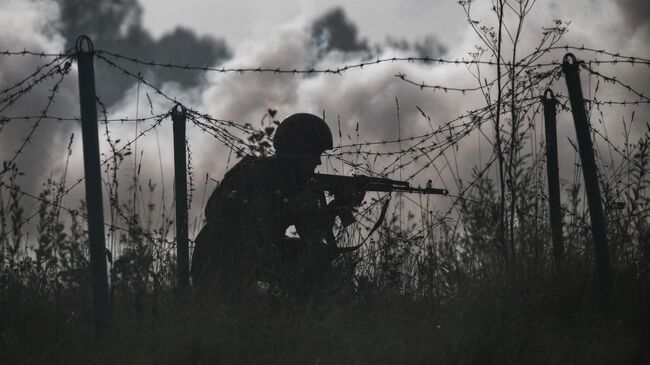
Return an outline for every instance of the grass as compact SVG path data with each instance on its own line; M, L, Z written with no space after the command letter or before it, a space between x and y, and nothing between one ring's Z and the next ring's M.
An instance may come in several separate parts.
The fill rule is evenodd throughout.
M87 235L82 205L78 210L59 209L66 178L48 180L41 197L36 237L22 233L24 217L16 177L20 172L13 166L6 185L8 194L0 194L0 357L6 364L243 364L433 364L650 364L650 266L648 181L645 168L632 171L629 191L621 195L626 204L624 213L607 210L612 268L615 275L616 301L605 311L598 304L590 236L584 224L586 212L579 200L579 186L570 187L574 193L565 208L565 270L557 271L551 253L549 223L537 219L537 208L546 205L536 192L527 188L527 178L519 178L517 214L508 218L516 240L502 243L496 230L499 215L495 183L478 173L470 205L461 199L457 225L443 221L434 224L424 211L419 220L409 213L407 222L400 222L395 213L355 257L335 263L342 290L330 292L315 290L316 296L302 301L261 292L245 299L219 298L197 290L188 301L181 301L175 290L175 259L172 246L166 243L173 222L163 215L160 227L153 227L142 212L130 211L131 202L119 204L117 187L111 194L111 223L127 228L110 232L110 270L113 330L107 338L95 339L92 322L92 295L88 275ZM630 157L646 167L650 133L640 142L642 152ZM353 244L366 235L360 230L342 235ZM535 170L522 162L522 170L531 177ZM152 217L156 211L151 203L147 214ZM46 197L57 204L45 204Z
M650 362L650 351L646 347L650 340L648 308L635 312L622 303L605 315L596 308L589 288L582 286L579 291L550 299L546 292L571 289L545 287L524 298L513 293L495 293L496 287L470 285L460 290L456 296L444 302L401 296L327 294L308 303L261 294L242 302L226 304L222 299L182 302L171 292L164 295L162 302L145 304L138 310L128 310L114 316L113 331L107 338L94 339L89 311L57 321L57 309L63 314L66 308L54 308L45 301L35 300L24 303L13 312L3 312L4 325L1 340L3 363L12 364L82 364L399 364L642 364ZM126 303L113 303L124 310ZM13 317L16 321L5 322Z

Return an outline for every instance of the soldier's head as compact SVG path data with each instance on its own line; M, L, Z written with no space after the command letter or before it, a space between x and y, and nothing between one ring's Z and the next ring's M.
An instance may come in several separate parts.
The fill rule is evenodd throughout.
M294 164L301 174L306 175L313 173L315 168L321 164L320 155L325 151L333 148L333 137L330 129L324 121L319 117L315 115L307 113L298 113L290 116L283 120L278 127L275 133L273 144L277 156Z

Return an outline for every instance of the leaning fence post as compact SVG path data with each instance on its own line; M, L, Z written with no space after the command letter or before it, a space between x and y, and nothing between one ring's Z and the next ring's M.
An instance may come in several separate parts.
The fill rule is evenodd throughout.
M76 41L82 135L86 197L88 220L88 226L91 278L93 289L95 324L96 334L100 336L107 334L110 327L110 311L104 228L101 177L99 154L99 145L93 58L94 50L92 42L88 36L82 35ZM82 49L85 41L88 50Z
M189 285L189 261L188 238L187 200L186 161L186 110L182 105L178 104L171 110L171 115L173 122L174 162L175 174L176 221L177 264L177 285L180 290L186 289Z
M589 207L597 273L598 273L602 304L609 306L613 298L613 283L608 248L605 222L599 188L599 183L588 122L584 105L584 100L580 80L577 60L573 54L569 53L564 56L563 63L563 70L565 74L579 147L580 158L582 163L585 186Z
M560 197L559 171L558 162L556 122L556 100L552 90L547 89L542 98L544 112L546 145L547 165L547 172L549 199L549 207L552 233L553 247L553 253L556 265L560 265L563 259L564 254L564 250L562 234L562 221Z

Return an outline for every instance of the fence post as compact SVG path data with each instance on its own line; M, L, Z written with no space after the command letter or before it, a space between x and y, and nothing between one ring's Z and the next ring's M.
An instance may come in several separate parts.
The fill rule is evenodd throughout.
M180 290L185 290L189 285L189 261L188 238L187 200L186 161L186 110L182 105L178 104L172 110L171 115L173 122L174 162L175 174L176 221L177 264L177 285Z
M88 224L91 280L93 289L95 324L95 331L98 336L106 335L110 328L110 311L104 228L102 194L99 148L94 70L93 60L94 50L92 42L88 36L82 35L76 41L82 135L85 182ZM88 49L84 50L84 42Z
M547 166L547 173L549 197L549 207L552 233L553 247L553 253L556 265L559 267L564 257L564 250L562 232L562 221L560 197L559 171L558 162L556 122L556 100L552 90L547 89L544 94L542 100L544 111L546 144Z
M596 266L599 281L602 304L607 307L612 303L613 295L613 284L608 247L605 222L599 188L599 183L588 122L584 105L584 100L580 80L577 60L573 54L569 53L564 56L562 67L565 75L578 142L580 157L583 169L583 173L591 221L591 229L593 238Z

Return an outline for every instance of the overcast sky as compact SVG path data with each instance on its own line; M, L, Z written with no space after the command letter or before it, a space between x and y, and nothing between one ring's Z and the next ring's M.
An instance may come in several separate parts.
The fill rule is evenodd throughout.
M461 8L453 1L427 1L415 0L404 1L392 0L376 1L368 0L338 1L326 0L320 1L298 0L264 1L245 0L235 1L212 1L190 0L183 2L183 11L179 12L175 8L178 3L170 0L141 0L144 10L143 24L155 35L160 35L178 25L187 26L200 32L226 38L233 44L249 39L259 37L269 32L275 32L281 26L294 21L298 18L315 17L334 7L342 7L350 19L358 26L361 36L373 42L382 42L387 36L411 39L431 34L436 34L451 44L458 42L462 37L466 27Z
M377 57L424 55L453 59L466 58L480 42L456 1L300 1L296 0L274 1L124 0L116 12L105 12L112 0L3 0L0 4L0 23L5 26L0 35L0 49L59 51L71 45L79 31L92 35L96 46L150 60L231 67L262 66L290 68L335 67ZM295 112L325 113L338 143L338 119L344 144L358 125L363 140L375 141L425 133L467 111L483 106L485 101L480 94L463 95L422 90L397 79L394 74L405 74L417 82L463 88L476 86L476 81L463 66L396 63L349 71L342 76L323 75L304 77L263 74L209 74L146 69L124 64L187 105L220 118L251 122L257 126L268 108L277 109L280 118ZM561 44L583 45L649 58L649 2L644 0L538 0L526 21L519 53L524 55L535 47L544 28L552 25L555 18L570 21L569 30ZM58 176L63 168L70 134L75 132L74 152L81 151L79 128L73 123L43 123L33 137L33 144L16 160L27 175L25 189L37 194L42 182L50 175ZM168 101L156 97L154 92L96 61L98 92L107 105L110 116L121 117L162 113L172 107ZM218 181L226 170L228 149L196 128L187 129L198 188L192 212L201 211L202 182L206 173ZM139 152L143 152L143 177L171 187L171 128L166 124L140 139ZM0 85L2 89L33 71L44 60L0 56ZM480 150L487 154L490 145L477 134L463 140L457 161L459 174L466 177L481 160ZM79 116L75 67L62 85L50 113L62 116ZM30 124L11 122L0 133L1 159L9 159L30 130ZM53 84L45 84L1 115L34 115L41 111ZM611 72L648 94L648 68L618 67ZM566 138L573 135L572 125L566 120L558 125L561 153L567 156L561 171L573 171L574 154ZM620 123L628 111L616 111L604 118L614 141L620 141ZM475 2L473 14L487 25L495 24L489 0ZM112 124L110 130L114 139L131 140L137 132L132 124ZM604 98L632 99L630 95L609 85L599 91ZM70 179L82 176L80 159L71 160ZM447 172L435 183L454 189L454 176ZM412 182L423 185L435 172L427 169ZM331 37L315 39L313 28L323 27ZM77 202L84 194L80 187L72 193ZM557 82L554 90L565 94L563 82ZM647 122L647 109L640 109L640 120ZM417 106L432 118L432 125L421 114ZM564 52L558 51L547 58L560 59ZM400 125L397 121L396 98L400 105ZM125 166L121 170L129 177L133 167ZM332 17L323 16L335 8L341 9ZM379 148L394 150L399 146L384 146ZM417 163L404 174L419 168Z

